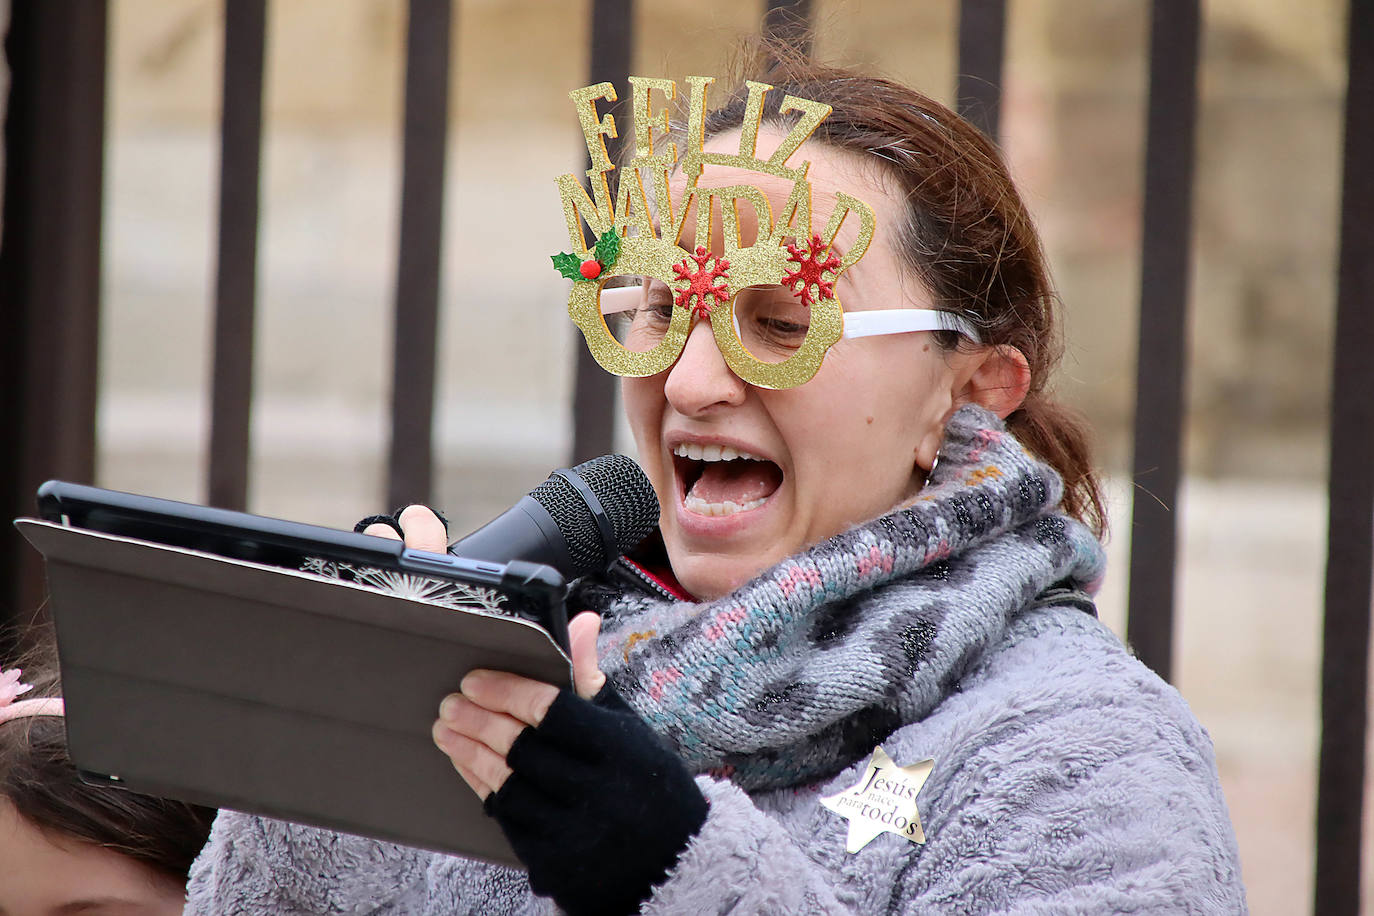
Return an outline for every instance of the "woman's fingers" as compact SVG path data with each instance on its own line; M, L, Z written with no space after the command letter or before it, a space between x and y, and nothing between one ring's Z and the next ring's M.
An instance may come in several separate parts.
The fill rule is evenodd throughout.
M527 725L508 715L483 708L460 694L454 694L445 698L440 707L440 721L448 728L484 744L503 757L507 755L515 740Z
M446 754L460 774L477 795L483 799L492 792L499 790L512 773L504 757L482 743L449 728L442 719L436 721L432 727L432 737L436 746Z
M490 711L504 714L526 725L539 726L558 693L558 689L552 685L506 672L477 669L466 674L460 685L462 695L476 705Z
M569 624L569 638L573 669L574 686L578 695L585 699L592 699L604 686L606 678L598 666L596 643L601 620L598 614L588 611L577 615Z
M408 506L396 517L404 533L407 548L435 553L445 553L447 549L447 531L445 525L432 510L425 506L416 504Z
M447 549L447 531L445 525L432 510L425 506L417 504L408 506L397 516L397 522L405 533L404 541L408 548L443 554ZM393 527L381 522L374 522L363 530L364 534L394 539L401 539Z
M457 693L445 698L440 707L440 717L432 726L432 736L436 745L445 752L466 783L481 799L500 788L512 772L505 759L518 735L527 727L526 723L507 714L486 708ZM551 686L522 678L514 678L526 687Z
M539 726L559 691L552 685L505 672L477 669L467 673L460 686L462 696L472 705L490 711L503 714L520 725ZM574 673L574 682L579 695L587 699L594 697L605 683L605 674L599 670L596 653L596 641L599 631L600 617L592 612L584 612L569 623L569 637ZM468 715L468 708L454 704L452 708L455 714Z
M512 772L505 758L523 729L540 725L559 692L555 686L508 673L479 669L468 673L461 683L461 694L450 695L441 703L440 716L431 729L434 743L447 754L466 784L482 799L501 788ZM594 613L581 613L568 625L575 684L580 696L591 699L606 682L597 662L596 643L601 619ZM419 528L437 520L425 507L413 506L403 512L400 519L408 546L418 546L411 540Z

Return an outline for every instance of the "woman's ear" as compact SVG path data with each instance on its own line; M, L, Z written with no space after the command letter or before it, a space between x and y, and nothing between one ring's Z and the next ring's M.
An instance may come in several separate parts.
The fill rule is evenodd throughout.
M1021 405L1029 390L1031 375L1027 360L1018 348L1006 344L990 347L973 357L975 362L964 386L956 399L958 405L976 403L1004 419Z

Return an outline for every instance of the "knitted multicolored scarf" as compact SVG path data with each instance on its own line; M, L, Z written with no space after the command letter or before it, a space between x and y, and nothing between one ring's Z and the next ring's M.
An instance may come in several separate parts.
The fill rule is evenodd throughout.
M1062 582L1094 592L1105 567L1101 546L1083 524L1055 513L1063 488L1057 473L1024 450L994 415L978 407L964 407L950 420L936 470L915 503L848 531L780 563L728 596L703 605L627 595L605 609L600 664L630 703L698 772L717 771L749 791L797 785L832 775L867 754L898 727L920 719L936 706L989 647L997 645L1011 620L1050 587Z

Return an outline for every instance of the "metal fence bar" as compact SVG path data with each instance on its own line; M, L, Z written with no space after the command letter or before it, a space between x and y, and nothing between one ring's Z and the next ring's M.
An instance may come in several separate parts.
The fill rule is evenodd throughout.
M809 56L812 51L812 39L811 30L812 8L811 0L767 0L763 23L764 34L784 41L792 45L802 53Z
M592 10L589 84L610 81L621 99L615 106L618 137L606 140L608 155L618 166L621 161L623 147L630 125L622 112L628 112L628 81L632 57L634 0L593 0ZM573 400L573 438L570 463L577 463L613 450L616 386L614 378L599 367L585 347L577 347Z
M999 135L1000 102L1005 45L1006 0L962 0L959 7L958 44L957 113L977 126L988 137L996 141Z
M1134 429L1132 543L1129 586L1127 637L1139 658L1167 681L1171 677L1175 594L1176 524L1175 513L1180 473L1190 267L1192 191L1200 18L1198 0L1156 0L1152 6L1144 198L1142 267Z
M247 502L256 292L266 0L224 0L224 45L218 246L210 440L208 462L208 499L211 505L243 510Z
M391 430L387 495L389 506L433 502L433 434L441 264L441 249L447 136L452 0L410 0L407 32L403 168L395 310Z
M0 455L0 623L26 621L39 614L44 591L40 558L7 522L11 517L33 514L35 487L49 476L90 483L95 475L96 414L107 23L107 3L82 0L14 4L5 46L11 77L5 132L4 236L0 259L0 425L9 438Z
M1321 731L1317 810L1317 842L1314 913L1355 915L1360 909L1363 804L1365 772L1370 623L1374 569L1374 362L1369 355L1374 345L1374 253L1374 173L1369 168L1374 159L1374 6L1353 1L1349 6L1348 61L1340 247L1334 350L1329 477L1329 506L1321 694Z

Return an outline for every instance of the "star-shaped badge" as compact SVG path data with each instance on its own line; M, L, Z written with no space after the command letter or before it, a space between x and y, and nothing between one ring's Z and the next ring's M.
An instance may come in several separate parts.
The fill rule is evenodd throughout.
M933 769L934 759L927 759L902 767L897 766L879 745L874 753L859 782L851 788L832 796L821 798L822 805L850 821L845 851L855 854L882 832L890 832L922 845L925 839L915 799Z

